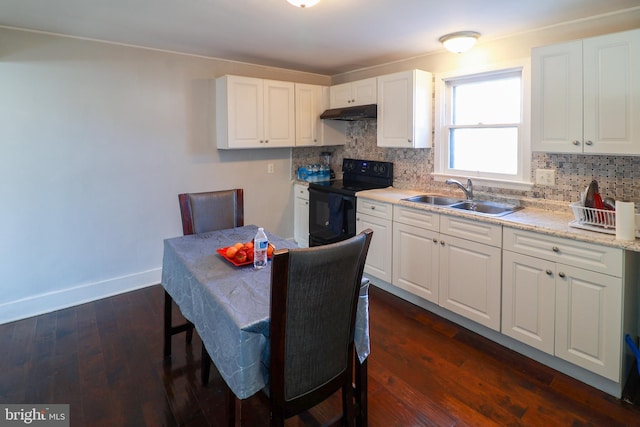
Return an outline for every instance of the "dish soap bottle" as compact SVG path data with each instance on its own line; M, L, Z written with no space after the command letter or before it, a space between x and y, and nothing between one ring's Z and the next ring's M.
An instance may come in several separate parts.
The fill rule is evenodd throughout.
M269 242L267 237L262 227L260 227L254 239L254 268L259 269L266 267L267 265L268 254L267 254Z

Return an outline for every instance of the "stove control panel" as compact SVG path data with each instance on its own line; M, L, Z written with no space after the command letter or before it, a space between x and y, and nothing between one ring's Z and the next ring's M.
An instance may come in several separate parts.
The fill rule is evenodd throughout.
M393 178L393 163L391 162L376 161L353 159L343 159L342 172L347 175L373 177L388 178Z

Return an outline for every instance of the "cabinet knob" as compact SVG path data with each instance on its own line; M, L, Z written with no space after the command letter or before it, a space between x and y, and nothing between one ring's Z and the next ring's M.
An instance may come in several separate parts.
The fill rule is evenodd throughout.
M268 143L270 141L266 140L265 139L265 143Z
M558 247L557 246L553 246L552 249L552 251L558 253L560 251Z
M559 275L559 277L564 278L566 277L565 273L561 272L557 275Z
M445 245L445 241L441 240L440 243L443 247Z
M434 238L432 239L433 243L437 244L438 242L437 238Z
M309 205L309 202L307 201L306 200L305 205Z
M371 206L371 210L375 210L375 206Z
M576 146L580 145L580 141L576 140L575 140L571 142L573 143L572 144Z
M546 272L547 275L551 276L553 273L551 270L547 269Z
M408 143L412 143L412 139L409 138L408 141Z
M589 146L593 145L593 142L589 140L588 140L584 143Z

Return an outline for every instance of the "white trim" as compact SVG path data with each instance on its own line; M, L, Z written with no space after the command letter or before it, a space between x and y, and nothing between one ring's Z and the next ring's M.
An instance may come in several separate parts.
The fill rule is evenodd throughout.
M481 177L472 177L473 184L476 185L492 187L497 187L504 189L527 191L532 189L534 185L534 182L526 181L521 181L503 180ZM469 176L454 175L438 173L432 173L434 181L443 182L450 178L461 180L469 178Z
M0 324L11 322L89 302L146 287L159 284L161 279L161 268L158 268L134 274L110 279L104 281L81 285L53 292L46 293L8 302L0 305Z
M506 73L521 70L522 78L522 95L521 99L522 122L519 128L522 140L519 148L522 152L518 160L519 179L503 179L497 176L489 176L477 174L471 174L463 178L473 178L475 182L481 183L507 189L531 189L531 164L532 156L530 138L530 106L531 92L530 57L521 59L476 67L456 70L435 74L434 140L434 171L433 176L437 180L455 177L452 173L446 173L447 153L443 147L447 144L447 132L444 131L447 125L447 91L446 82L453 79L467 78L471 80L481 78L483 74L496 73Z

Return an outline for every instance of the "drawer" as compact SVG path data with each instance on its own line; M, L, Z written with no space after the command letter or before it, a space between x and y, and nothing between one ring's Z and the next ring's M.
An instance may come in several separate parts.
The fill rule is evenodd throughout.
M294 193L295 197L304 199L305 200L309 200L309 195L308 186L299 184L295 184L294 187Z
M404 206L394 205L393 212L393 221L400 223L417 227L428 230L435 231L439 231L439 214L433 212L409 208Z
M357 198L357 212L369 215L380 218L385 219L391 220L393 216L393 204L381 202L374 200L361 198Z
M586 242L522 230L505 227L504 232L504 243L503 248L510 251L541 258L556 262L618 277L622 277L623 259L623 250Z
M501 247L502 243L502 226L453 216L441 215L440 220L440 233L497 247Z

